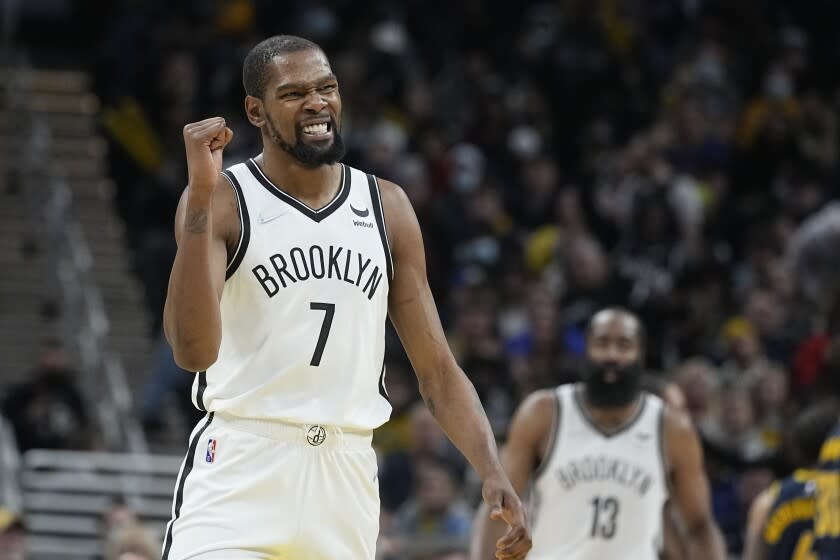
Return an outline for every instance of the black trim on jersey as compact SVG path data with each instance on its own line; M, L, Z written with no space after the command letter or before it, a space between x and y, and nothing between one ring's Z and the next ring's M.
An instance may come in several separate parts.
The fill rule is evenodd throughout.
M243 259L249 243L250 237L250 221L244 195L241 186L235 176L228 169L221 173L230 182L236 196L240 220L240 235L239 242L235 251L226 268L225 279L229 279L236 271Z
M253 175L270 193L311 219L316 222L320 222L341 207L344 202L348 197L350 192L350 174L342 163L341 166L341 173L342 171L341 183L339 190L330 202L320 209L315 210L280 188L270 181L252 158L247 161L246 165Z
M549 441L545 453L535 471L534 478L539 478L547 467L554 452L558 444L562 406L558 392L556 389L552 391L554 399L555 408L555 412L549 436Z
M206 422L195 435L190 443L184 466L177 485L177 489L175 494L174 515L167 527L164 550L162 556L162 560L168 560L170 551L172 544L174 523L179 518L184 496L184 488L187 477L193 468L194 464L196 450L201 437L209 426L215 414L211 412L208 416Z
M665 410L666 406L663 400L660 410L658 422L659 451L663 475L669 494L673 491L670 475L670 470L667 458L665 436Z
M389 241L388 240L384 216L384 211L382 205L378 181L374 175L367 174L368 181L374 214L380 235L382 241L386 259L386 264L389 281L393 281L393 264Z
M530 486L526 493L529 497L528 501L530 518L529 520L531 528L535 527L542 512L543 499L534 478L532 480Z
M605 437L610 438L623 432L632 427L641 416L647 404L647 396L643 393L639 393L640 401L632 415L622 424L610 431L606 431L599 427L589 413L583 400L583 385L579 384L574 391L574 400L578 407L584 420L591 427Z
M207 376L206 371L198 372L198 387L197 387L195 403L197 408L201 411L206 411L206 409L203 396L207 386Z
M378 387L380 395L384 398L390 403L390 399L387 393L387 390L385 384L385 377L386 371L384 359L382 366L378 383Z

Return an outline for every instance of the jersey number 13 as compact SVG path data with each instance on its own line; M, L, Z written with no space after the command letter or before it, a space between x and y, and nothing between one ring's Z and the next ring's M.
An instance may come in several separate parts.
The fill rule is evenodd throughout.
M590 502L593 508L593 512L590 536L593 538L612 539L615 535L617 518L619 510L619 501L614 497L595 497Z

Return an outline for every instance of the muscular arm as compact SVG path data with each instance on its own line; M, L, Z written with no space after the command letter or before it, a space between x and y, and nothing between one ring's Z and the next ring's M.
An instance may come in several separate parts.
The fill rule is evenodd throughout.
M679 519L672 503L668 501L663 509L663 543L661 560L681 560L688 556L685 546L685 539L682 532L682 527L679 522Z
M704 472L702 451L697 435L687 415L669 407L665 409L664 428L666 455L668 461L672 486L672 496L684 522L689 558L700 560L725 560L726 556L724 542L711 513L709 485Z
M743 557L744 560L764 560L765 556L765 550L762 537L762 533L775 498L775 493L771 487L764 490L754 499L749 511L746 531L744 552Z
M235 197L232 188L224 177L220 175L215 190L186 188L180 200L175 220L175 235L178 247L170 276L164 312L164 326L166 337L173 349L175 360L181 368L195 372L204 370L215 362L221 342L221 317L219 304L224 284L229 240L238 239L240 227Z
M507 441L501 453L502 464L516 491L520 496L524 495L529 480L546 452L547 445L556 413L556 399L552 391L542 390L531 394L520 406L514 415L509 428ZM486 504L481 504L475 517L470 556L470 560L493 560L497 540L505 534L504 523L489 519L489 512Z
M465 456L483 480L502 471L493 434L482 406L473 386L455 360L448 345L427 280L423 241L417 218L405 193L397 186L387 181L381 181L382 198L394 263L394 276L389 295L389 314L418 378L421 394L429 409L450 439Z

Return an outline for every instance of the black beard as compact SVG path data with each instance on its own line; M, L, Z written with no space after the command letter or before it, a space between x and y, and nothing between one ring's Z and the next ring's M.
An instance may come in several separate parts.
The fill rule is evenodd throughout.
M271 121L267 119L266 123L270 138L282 149L293 157L303 166L309 168L316 168L325 164L329 165L338 162L344 157L346 150L343 140L334 121L331 121L330 125L333 132L333 141L326 149L305 143L301 140L303 132L301 127L296 127L296 141L293 145L286 142L280 137Z
M637 397L641 391L641 383L642 366L638 361L623 367L614 362L595 363L590 360L587 366L584 378L586 400L594 406L608 408L620 407L631 404ZM617 378L614 383L606 383L605 378L608 370L613 372Z

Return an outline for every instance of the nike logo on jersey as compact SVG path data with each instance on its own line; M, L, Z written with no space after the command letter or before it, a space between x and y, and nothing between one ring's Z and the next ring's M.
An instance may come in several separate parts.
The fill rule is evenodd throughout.
M267 215L260 215L259 219L261 224L265 224L277 219L282 216L286 214L286 212L281 212L281 213L273 215L265 216Z
M368 208L365 208L361 210L354 208L351 202L350 207L351 211L358 216L362 218L364 218L368 216L370 212Z

